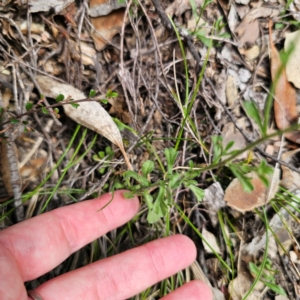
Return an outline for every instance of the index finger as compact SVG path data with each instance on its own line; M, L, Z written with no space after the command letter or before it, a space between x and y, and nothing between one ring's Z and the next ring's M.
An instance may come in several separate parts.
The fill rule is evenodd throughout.
M112 196L111 194L106 194L97 199L86 201L69 206L60 208L25 221L0 232L0 243L10 250L10 251L15 258L22 277L24 281L32 280L44 274L58 265L71 254L93 240L113 229L125 223L133 217L137 213L139 206L139 202L137 198L126 200L123 196L124 191L115 191L113 201L102 210L97 211L110 201Z

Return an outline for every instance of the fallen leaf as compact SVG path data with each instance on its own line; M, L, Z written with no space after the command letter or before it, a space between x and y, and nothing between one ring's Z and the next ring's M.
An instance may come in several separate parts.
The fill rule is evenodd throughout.
M283 230L287 230L287 224L291 224L292 220L294 211L293 207L288 210L283 206L272 218L269 224L270 229L271 229L273 234L268 234L264 233L256 236L252 239L250 243L244 244L241 249L241 259L247 263L250 261L255 261L265 249L266 241L267 237L269 240L268 246L267 250L269 259L278 259L278 248L274 237ZM294 196L299 197L299 193Z
M124 148L122 138L118 128L110 116L102 106L97 102L89 101L87 102L81 102L77 108L75 108L70 105L63 105L64 110L67 115L76 122L102 135L119 147L123 155L128 168L132 170L132 168ZM86 95L79 90L68 84L62 83L46 76L38 75L36 79L44 95L55 99L59 94L63 94L65 98L70 97L74 100L86 99Z
M300 174L294 171L287 167L282 165L281 167L282 169L282 175L281 186L289 190L300 189ZM298 159L296 157L297 153L299 153L300 149L296 149L296 150L285 152L287 153L282 154L282 155L281 159L286 162L290 163L296 159L298 163ZM294 163L291 164L295 165Z
M246 61L252 61L259 57L260 53L260 49L258 45L254 45L254 46L248 49L239 48L239 52L243 55L245 56Z
M277 168L273 174L269 176L270 187L266 187L255 172L250 172L248 175L254 188L252 192L246 192L243 187L239 180L236 178L231 182L225 191L224 199L227 203L227 205L243 213L249 211L253 210L253 209L267 204L274 196L277 191L279 183L279 172Z
M226 206L226 204L224 200L224 192L219 182L214 183L204 190L205 194L205 195L202 201L203 206L204 206L208 213L213 226L215 226L219 223L218 216L218 211L222 208Z
M269 21L270 52L271 68L271 73L273 84L275 85L274 92L274 107L275 119L277 127L281 130L283 130L294 124L297 124L298 119L298 115L296 105L296 92L294 87L290 83L287 79L286 71L283 65L278 52L273 42L272 37L272 23L273 22ZM300 132L291 132L284 135L288 139L296 143L300 143Z
M234 77L230 75L229 75L227 79L226 84L225 91L228 105L230 109L232 109L234 114L238 116L240 115L240 108L238 98L238 90L236 81Z
M223 140L222 143L223 149L225 149L228 143L232 141L234 141L234 142L233 146L229 149L229 151L233 151L242 149L246 146L246 142L245 139L240 132L236 129L235 125L231 122L226 124L225 124L222 131L223 136ZM235 159L238 160L242 160L247 158L249 153L249 151L245 151ZM230 156L231 155L227 155L221 158L224 160ZM244 126L241 128L245 128L245 124Z
M236 27L235 32L238 36L239 42L242 44L248 43L253 44L256 42L259 37L260 32L258 19L261 18L265 18L269 17L271 18L279 15L279 10L277 9L272 8L264 6L260 6L262 7L257 7L250 10L243 19L241 23Z
M216 253L221 254L221 251L217 242L216 236L212 234L212 233L208 231L204 228L202 230L202 235L204 239L215 251ZM204 249L207 253L214 253L211 249L206 243L203 243Z
M226 85L227 74L224 68L221 73L217 75L215 75L215 80L216 84L215 85L215 91L217 95L219 100L225 105L226 103L226 91L225 93ZM220 105L216 107L215 120L220 120L222 116L223 109Z
M45 24L38 23L32 22L30 27L30 31L31 33L42 34L45 30ZM23 22L19 24L19 27L23 34L27 34L28 32L28 23L27 21L23 21Z
M229 287L228 288L230 296L230 299L235 300L239 300L243 299L243 296L247 293L251 286L253 282L253 279L249 272L243 271L239 271L237 277L229 283ZM247 300L257 300L261 294L258 290L257 292L258 286L259 285L261 289L261 283L259 282L256 286L252 293L247 298Z
M191 1L189 0L176 0L166 8L165 12L166 14L171 16L172 17L174 15L179 16L183 14L186 10L191 9ZM204 0L194 0L196 7L200 7L202 5L203 1Z
M75 1L73 0L51 0L53 1L45 0L29 0L28 3L30 7L30 12L38 12L45 11L49 12L52 9L54 9L55 13L59 13L60 12L70 4Z
M103 15L98 17L92 17L91 22L94 28L91 32L91 36L94 41L96 49L99 51L103 49L108 43L110 43L115 35L120 32L124 21L125 9L121 9L113 11L107 15ZM98 7L102 5L106 5L107 0L91 0L90 3L90 12L94 7Z
M287 79L291 82L298 88L300 88L300 67L299 63L300 59L300 30L293 32L286 35L285 44L284 43L284 48L286 52L292 47L294 47L292 54L292 55L289 56L286 67Z
M96 17L105 16L109 14L113 11L121 8L125 8L127 4L126 5L126 1L114 0L90 0L90 7L88 12L90 17Z

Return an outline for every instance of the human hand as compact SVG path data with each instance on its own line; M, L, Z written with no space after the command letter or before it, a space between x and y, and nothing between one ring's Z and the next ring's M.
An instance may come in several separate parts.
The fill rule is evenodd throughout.
M95 239L130 220L137 213L139 206L138 198L123 200L122 191L116 191L112 202L102 210L97 212L102 207L110 201L111 195L107 194L99 198L60 208L25 221L0 232L0 300L21 300L36 299L49 300L58 299L62 300L75 299L125 299L135 295L152 285L172 275L192 263L196 255L196 250L192 241L185 236L177 235L157 240L106 259L99 261L57 277L41 285L28 297L23 282L34 279L46 273L58 265L74 252ZM203 283L199 281L191 281L162 299L166 300L187 299L208 300L212 298L210 289Z

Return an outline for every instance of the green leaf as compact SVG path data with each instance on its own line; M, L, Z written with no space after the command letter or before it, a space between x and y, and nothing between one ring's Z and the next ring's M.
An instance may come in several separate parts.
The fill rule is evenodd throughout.
M189 185L188 188L192 191L196 198L198 202L201 202L204 197L205 193L204 190L201 189L194 185Z
M259 272L259 268L254 264L255 263L249 262L249 268L250 272L254 275L255 278Z
M106 97L109 98L114 98L118 96L118 93L116 92L111 91L113 90L108 90L106 94Z
M49 114L48 108L47 110L44 106L43 107L42 105L41 109L44 114Z
M275 25L275 29L278 30L278 29L282 29L286 26L282 23L276 23Z
M243 104L245 110L249 117L253 119L253 120L258 126L262 134L263 132L263 122L262 122L260 114L256 105L253 101L245 101Z
M226 152L234 145L234 141L230 141L226 146L225 148L225 152Z
M60 102L64 100L64 98L65 98L63 94L59 94L56 98L55 100L56 102Z
M77 103L70 103L73 108L77 109L80 105Z
M104 104L108 104L108 100L106 99L105 99L98 100Z
M219 34L218 37L227 39L231 38L231 35L230 34L225 32L226 33Z
M59 113L59 109L58 108L54 108L53 110L57 115Z
M148 224L153 224L157 222L157 221L162 217L157 214L156 215L155 211L152 209L148 211L147 220L150 223Z
M169 181L168 184L170 188L171 190L172 188L172 190L177 188L181 185L182 181L181 175L179 173L175 173L168 176Z
M251 182L251 178L248 177L242 172L241 167L234 164L229 164L228 166L233 173L240 182L243 188L246 192L250 192L253 191L254 188Z
M211 44L212 40L203 35L199 35L198 37L201 42L207 47L211 47Z
M178 153L174 148L166 148L164 152L166 157L167 163L167 169L169 174L172 174L173 169Z
M213 152L214 154L213 163L218 163L221 158L223 152L223 148L222 143L223 137L221 136L215 135L211 137L213 146Z
M145 191L143 194L143 196L145 200L147 207L148 205L149 210L153 209L153 197L147 192L149 191Z
M137 173L133 171L129 170L128 170L123 174L125 181L127 178L127 180L131 178L135 179L137 181L143 186L147 187L151 184L148 180Z
M25 106L26 111L28 111L32 109L33 107L34 106L32 102L27 102Z
M127 199L132 199L136 196L135 195L134 193L130 191L127 191L123 193L124 198Z
M100 161L100 160L97 154L94 154L92 157L94 161Z
M273 291L278 294L285 296L287 295L284 289L281 287L273 283L265 281L262 281L263 283Z
M96 91L92 89L91 89L89 93L89 98L93 98L96 94Z
M10 119L10 123L14 124L18 124L20 121L18 119L12 118Z
M106 172L106 168L104 167L103 167L98 170L101 175L102 175Z
M262 175L258 174L257 174L260 179L265 186L268 187L269 187L269 179L266 177Z
M142 174L146 179L148 175L153 171L154 167L154 162L150 160L147 160L143 163L142 168Z
M158 194L155 202L154 205L153 209L156 214L161 217L165 216L165 215L167 212L167 207L165 203L165 187L163 183L160 184L160 185Z
M112 92L110 95L111 99L112 98L118 97L118 93L116 92Z

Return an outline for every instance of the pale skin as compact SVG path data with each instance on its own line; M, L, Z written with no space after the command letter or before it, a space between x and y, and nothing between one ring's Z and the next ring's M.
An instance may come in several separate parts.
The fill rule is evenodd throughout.
M117 191L112 202L102 210L98 211L102 207L110 200L111 195L107 194L99 198L60 208L20 223L0 232L0 300L30 300L24 286L24 282L34 279L53 269L74 252L113 229L126 223L138 212L139 202L137 198L128 200L124 199L122 191ZM59 299L63 300L76 299L94 300L98 299L113 300L122 300L132 297L152 285L174 274L191 264L196 256L196 249L194 243L184 235L175 235L148 243L144 245L109 258L98 261L86 266L57 277L39 286L35 291L44 300ZM212 299L211 291L207 285L200 281L191 281L161 299L166 300L188 299L193 300L208 300Z

